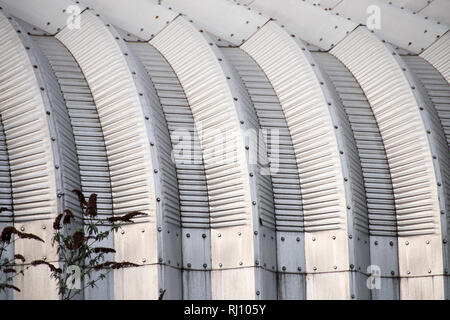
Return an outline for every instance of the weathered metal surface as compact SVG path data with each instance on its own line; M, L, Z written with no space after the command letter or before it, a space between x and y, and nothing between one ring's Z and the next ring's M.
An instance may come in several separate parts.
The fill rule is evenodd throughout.
M49 106L44 97L41 89L42 83L33 66L37 66L35 58L31 52L25 48L28 39L24 39L23 34L17 32L21 27L10 17L0 12L0 35L3 49L0 56L0 77L1 81L0 94L0 110L8 151L14 209L15 226L49 240L50 235L43 227L51 228L51 222L47 222L56 215L58 206L57 202L57 185L53 150L48 115ZM17 298L57 298L56 284L49 279L48 269L40 268L33 271L32 276L24 279L18 277L15 284L19 286L30 286L36 289L13 295ZM26 243L18 241L13 252L22 254L31 260L45 256L50 261L57 260L51 246L32 243Z
M110 171L114 215L135 211L147 213L148 217L141 219L143 225L132 225L124 227L125 234L115 234L114 241L118 261L126 260L145 265L138 273L126 269L116 273L115 298L156 298L159 294L159 287L169 278L169 274L158 273L158 282L152 281L150 287L142 291L142 277L147 274L151 280L159 263L181 263L177 200L178 195L177 186L173 182L174 172L170 170L170 152L165 144L161 121L158 113L159 103L143 66L139 65L113 28L89 10L81 15L82 29L64 29L56 36L71 52L80 66L91 89L103 130ZM181 273L179 288L169 288L168 297L178 298L181 293ZM103 41L93 41L94 37ZM129 283L124 285L125 278ZM162 250L167 247L172 250ZM102 77L106 73L110 76ZM143 245L150 243L154 245Z
M404 277L423 277L431 287L432 283L430 275L442 275L444 267L441 231L440 211L445 209L445 191L442 187L441 174L447 169L446 159L438 161L432 158L432 152L439 152L438 133L429 126L430 110L419 94L402 69L400 61L396 59L395 53L366 30L358 28L330 52L345 64L359 82L367 97L377 121L384 144L391 174L395 199L399 242L399 265L402 289L401 298L415 298L415 288L407 285L414 285L415 281L407 281ZM444 298L444 291L436 285L430 298ZM423 260L424 253L428 255L429 259ZM427 131L433 134L431 138L427 135Z
M429 1L431 0L383 0L383 1L393 5L401 9L405 9L405 8L410 10L413 12L417 12L421 10L435 0Z
M367 235L367 212L360 164L349 125L338 99L334 97L323 76L317 68L314 59L306 54L306 50L302 44L294 40L273 22L269 22L241 46L261 67L272 84L282 106L291 135L300 177L304 216L306 267L306 272L312 275L307 277L307 296L317 298L326 297L329 293L324 282L314 275L320 273L335 273L350 272L350 264L357 264L356 271L366 266L369 261ZM362 297L368 293L353 291L357 287L349 282L343 285L349 289L336 291L341 298L350 298L350 291ZM362 246L354 246L352 241L363 240ZM349 277L337 277L343 281L349 280ZM308 286L313 290L308 293Z
M180 210L182 231L183 265L186 283L184 285L183 297L193 299L204 299L211 296L210 277L208 271L211 267L208 193L202 153L198 136L191 110L183 89L175 73L168 63L160 53L148 43L129 42L128 45L144 65L154 84L163 109L174 148L173 153L173 159L176 169L180 199ZM200 275L186 275L193 272L201 274L205 273L204 278Z
M299 298L301 290L294 290L286 286L291 283L285 280L288 274L290 279L304 284L304 273L305 268L303 215L299 177L293 145L285 117L275 92L265 74L255 62L239 48L222 48L222 51L237 70L245 85L255 108L260 126L264 131L264 140L267 146L269 158L274 201L277 245L278 285L278 299L288 299Z
M446 24L447 29L450 25L450 19L449 15L450 9L450 2L447 0L433 0L425 7L419 11L419 15L423 16L426 19L430 19L437 22L442 24Z
M444 35L426 50L420 56L426 60L438 70L445 79L446 79L447 83L450 83L450 63L449 59L450 49L450 32L448 32Z
M345 111L348 116L355 139L363 172L369 219L371 265L379 266L382 278L389 278L382 280L397 282L398 269L397 244L397 230L394 197L389 167L385 150L376 120L365 95L356 80L347 68L333 56L328 53L314 53L313 55L326 72L332 81L342 101ZM371 290L372 298L399 298L399 291L389 291L389 289L398 289L398 283L395 287L382 285L380 289Z
M256 151L257 145L251 139L246 142L243 129L256 129L251 109L247 103L243 86L217 47L201 32L182 17L178 17L154 38L150 42L167 60L175 72L186 94L198 132L203 153L210 208L212 273L211 277L213 298L225 298L236 297L253 299L257 297L255 287L260 286L254 274L257 267L264 258L260 256L261 230L268 234L273 227L273 217L267 209L270 204L270 199L264 199L261 193L271 189L263 188L266 183L261 175L261 166L257 163L250 165L251 153ZM271 256L275 256L275 240L269 248L266 243L265 251ZM273 297L276 293L261 291L259 297ZM252 285L245 286L246 282L254 280ZM253 274L250 278L248 272ZM228 141L225 145L224 138ZM238 291L233 286L239 287Z

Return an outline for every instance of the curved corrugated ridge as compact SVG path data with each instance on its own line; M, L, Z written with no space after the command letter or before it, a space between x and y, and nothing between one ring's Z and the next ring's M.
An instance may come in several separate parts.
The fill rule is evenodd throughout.
M273 189L275 214L277 230L288 231L303 231L303 223L300 184L293 146L286 120L276 95L270 83L265 75L258 65L239 48L221 48L225 55L232 63L239 73L249 93L251 99L256 111L261 128L266 131L264 137L269 156Z
M127 44L144 65L156 88L165 116L173 145L180 143L179 139L186 139L181 142L179 151L174 150L173 158L175 162L180 196L180 213L183 227L208 227L209 223L208 195L202 155L197 132L189 105L182 87L172 68L160 53L148 43L142 42L127 42ZM188 136L184 136L187 132Z
M387 235L396 236L396 230L395 205L389 168L386 154L380 133L375 118L368 102L361 88L347 68L334 57L327 53L313 53L314 56L325 70L332 81L342 101L344 109L347 114L354 134L363 172L369 218L369 229L371 234L376 235Z
M97 198L98 214L107 217L112 215L112 207L111 184L109 174L109 168L106 153L106 147L100 122L93 98L88 85L78 64L68 50L54 37L38 36L32 36L49 60L62 91L65 100L74 134L77 156L80 168L81 190L87 199L93 193L97 194Z

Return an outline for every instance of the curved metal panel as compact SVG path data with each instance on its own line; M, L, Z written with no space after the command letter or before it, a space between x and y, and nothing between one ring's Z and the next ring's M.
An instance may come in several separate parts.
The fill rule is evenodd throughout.
M444 35L437 41L426 50L420 56L426 60L438 70L442 75L446 79L447 83L450 83L450 59L448 58L450 54L450 32L448 32Z
M260 247L266 233L270 231L270 217L265 217L264 201L271 200L262 198L261 181L261 165L251 162L251 153L258 149L253 138L245 138L245 129L255 130L253 117L242 88L232 70L213 43L205 40L206 36L183 18L178 17L149 42L167 59L177 76L189 102L202 147L209 195L211 230L212 281L212 298L270 298L274 296L274 288L270 290L272 276L264 278L265 271L263 265L271 266L275 250L275 239L270 239L265 245L266 256L262 255ZM229 255L232 249L236 254ZM268 227L267 232L260 232Z
M162 106L174 148L173 155L173 160L176 166L178 185L180 196L180 209L182 232L183 273L184 288L183 293L184 299L211 299L210 273L211 265L209 211L209 201L203 157L197 132L191 110L183 89L175 73L163 56L147 42L128 42L127 44L144 65L154 84Z
M275 92L265 74L255 62L239 48L221 48L224 54L238 71L248 91L258 118L268 150L273 191L277 236L277 261L279 277L278 284L278 299L305 299L305 279L304 232L303 213L299 177L294 148L284 114ZM295 282L299 287L293 286Z
M106 218L112 216L112 207L111 184L109 174L109 168L106 153L106 149L103 134L98 115L90 89L80 68L75 60L68 50L55 38L50 36L33 36L33 38L47 57L57 78L66 102L67 107L75 140L76 147L74 151L77 153L74 159L78 158L80 168L81 186L81 190L87 199L93 193L97 194L98 214Z
M427 108L419 109L419 97L413 93L414 84L410 84L392 52L368 31L359 27L330 52L346 65L355 76L367 96L380 129L389 163L395 199L398 231L400 237L399 246L400 276L409 278L401 280L401 298L415 298L415 287L421 281L427 282L431 286L433 277L442 278L443 266L440 207L445 205L445 196L440 196L443 192L440 181L440 173L442 164L432 158L432 151L436 147L434 142L427 137L427 129L423 118L428 116L420 110L428 112ZM444 297L443 281L437 282L442 284L434 286L431 297L440 298ZM422 259L424 252L433 257L424 261ZM411 276L418 277L410 281ZM416 280L422 276L425 280Z
M305 56L306 51L276 24L269 22L241 46L263 69L276 92L284 112L293 142L300 179L304 213L306 269L309 278L307 294L309 298L348 298L352 295L364 296L363 292L355 292L357 286L356 282L351 285L342 271L350 271L350 264L357 264L357 271L368 263L367 216L361 170L358 156L355 152L353 136L344 112L338 101L327 87L326 81L316 68L313 58ZM341 283L345 290L330 291L327 273L339 275ZM365 250L358 251L347 237L349 232L359 241L365 241Z
M430 18L439 23L447 24L447 27L450 26L450 19L449 15L450 9L450 2L446 0L433 0L425 7L418 13L426 19Z
M380 266L381 288L372 291L372 299L394 299L399 297L399 286L396 275L398 274L397 236L394 195L386 153L376 120L365 95L356 80L347 68L338 60L328 53L313 53L313 55L330 77L342 101L345 111L348 116L355 139L363 172L369 219L371 265Z
M130 261L145 265L135 271L123 270L115 272L115 298L157 298L159 294L158 289L163 289L166 282L170 284L170 279L177 279L176 270L168 265L169 259L175 264L181 264L178 248L179 236L177 232L177 204L173 188L177 187L166 173L169 171L167 160L160 159L171 152L165 148L161 128L166 123L154 124L160 119L155 104L159 103L155 97L150 80L128 51L123 42L115 31L89 10L81 15L82 29L63 29L56 37L68 48L82 69L91 90L97 109L104 136L110 171L114 215L134 211L141 211L150 215L140 220L144 224L123 226L124 232L115 234L114 241L116 252L116 259ZM175 297L179 296L179 288L171 288L170 296ZM175 256L164 261L165 256ZM145 286L141 279L147 279ZM163 250L167 246L172 250Z
M15 226L27 232L31 232L43 238L49 244L51 235L45 229L50 229L52 224L51 220L57 213L58 208L57 191L57 175L54 162L55 152L51 139L50 120L46 112L50 110L48 98L44 97L46 88L37 72L40 70L30 44L31 40L24 37L19 26L15 23L11 17L6 17L0 11L0 34L3 50L0 59L0 111L8 148L11 177ZM48 270L43 268L37 268L32 271L32 277L27 271L26 278L20 277L16 279L18 287L31 287L36 289L14 295L20 298L57 298L56 283L48 278ZM15 252L25 255L28 260L41 259L45 256L49 261L57 261L57 256L50 245L37 245L33 243L18 242L14 248Z

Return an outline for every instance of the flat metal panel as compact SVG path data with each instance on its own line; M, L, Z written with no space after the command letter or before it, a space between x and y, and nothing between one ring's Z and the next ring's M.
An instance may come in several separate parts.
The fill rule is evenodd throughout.
M161 6L156 5L158 1L146 0L133 0L132 2L124 0L115 0L113 7L110 0L87 0L83 2L89 5L94 9L106 15L109 21L114 24L132 34L146 40L149 40L159 32L177 16L180 13L174 10L169 10Z
M125 44L114 30L89 10L81 14L82 29L64 29L56 36L69 50L78 62L90 87L97 109L104 136L110 172L114 214L121 214L133 211L141 211L150 215L139 220L147 230L139 230L139 225L124 226L124 232L135 240L126 242L120 234L115 234L114 241L117 261L125 260L146 265L165 262L162 256L164 245L173 246L172 255L177 252L176 232L168 233L174 227L167 221L175 219L174 229L176 229L176 208L171 208L171 198L167 198L165 192L170 192L161 185L161 174L153 171L158 168L163 172L164 166L157 154L166 150L158 144L157 130L150 121L146 121L146 117L155 121L153 108L155 103L152 99L152 88L143 80L142 72ZM152 278L152 273L144 273L129 269L116 273L115 298L134 298L140 292L144 275ZM152 298L158 294L157 282L148 282L153 284L146 289L142 298ZM124 287L120 286L119 278L122 274L131 282ZM145 246L145 252L140 253L135 248ZM159 282L164 282L164 274L158 274ZM163 209L166 205L171 209L163 214ZM122 246L133 246L131 251ZM171 254L171 250L165 250L166 254ZM157 227L161 227L161 232L157 232ZM158 203L157 198L162 199Z
M255 0L250 6L252 9L261 11L277 21L280 26L284 26L288 32L305 41L321 48L321 49L328 50L341 41L346 35L357 27L356 22L345 20L330 13L322 8L302 1L292 0L283 0L281 5L275 6L272 0Z
M434 162L431 156L432 149L436 148L435 142L428 140L425 124L428 120L424 120L425 114L420 114L419 104L426 103L413 92L414 83L410 84L400 65L401 61L396 60L392 52L368 31L360 27L330 52L345 64L358 80L370 103L382 136L391 172L396 208L399 236L418 246L399 244L400 276L426 274L428 267L423 264L419 243L425 242L424 238L428 234L439 239L441 230L440 223L440 206L445 203L445 196L441 197L441 204L438 196L442 191L437 185L441 164ZM433 249L436 266L430 271L439 273L439 264L443 268L442 245L437 241L433 241Z
M87 6L75 0L60 0L56 1L52 0L41 0L37 1L33 0L0 0L0 3L2 7L7 9L10 13L32 25L45 31L51 34L55 34L65 27L71 16L65 11L71 6L77 6L81 13Z
M387 41L416 53L420 53L427 48L440 36L444 34L448 31L448 27L434 23L414 14L407 10L402 10L379 0L361 0L355 1L344 0L330 12L345 18L350 18L354 21L361 24L366 25L370 15L366 10L371 6L377 6L380 11L380 28L374 28L373 32Z
M433 0L433 1L421 10L420 9L419 15L425 17L426 19L430 19L446 25L446 27L450 26L450 18L449 14L450 10L450 2L447 0Z
M386 0L382 0L385 2L399 8L404 9L404 8L412 11L413 12L418 12L431 3L436 0Z
M245 266L255 266L255 257L259 252L259 242L253 240L253 228L260 229L255 222L264 217L268 203L263 202L261 188L268 182L262 182L259 165L250 166L248 156L254 145L249 143L246 151L244 129L256 129L244 87L223 56L210 40L190 23L180 16L149 42L167 59L177 76L189 102L202 147L209 195L212 246L211 251L213 272L222 268L232 268L238 275ZM226 288L220 293L219 278L212 277L212 295L215 299L225 292L229 298L235 298L236 291L226 289L234 284L225 282ZM238 284L242 294L247 297L253 294L255 284L249 287L242 287L242 282ZM230 255L230 250L246 254ZM224 133L228 136L227 144L223 144ZM254 178L249 177L252 169L254 170ZM234 229L240 229L241 237ZM231 81L226 79L228 74Z
M448 58L450 53L450 32L448 32L444 35L426 50L420 56L426 60L438 70L445 79L446 79L447 83L450 83L450 59Z
M255 10L250 6L238 5L232 1L214 0L192 0L188 1L180 0L161 0L163 1L150 0L155 3L160 1L163 7L172 9L187 15L187 19L193 19L197 26L204 28L219 37L236 45L239 45L247 39L268 21L269 17L263 11Z

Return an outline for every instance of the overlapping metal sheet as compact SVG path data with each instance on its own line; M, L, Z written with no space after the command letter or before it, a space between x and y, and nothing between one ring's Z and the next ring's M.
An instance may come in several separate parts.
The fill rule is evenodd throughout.
M426 60L438 70L445 79L446 79L447 83L450 83L450 64L449 60L450 48L450 32L448 32L434 43L426 50L420 56Z

